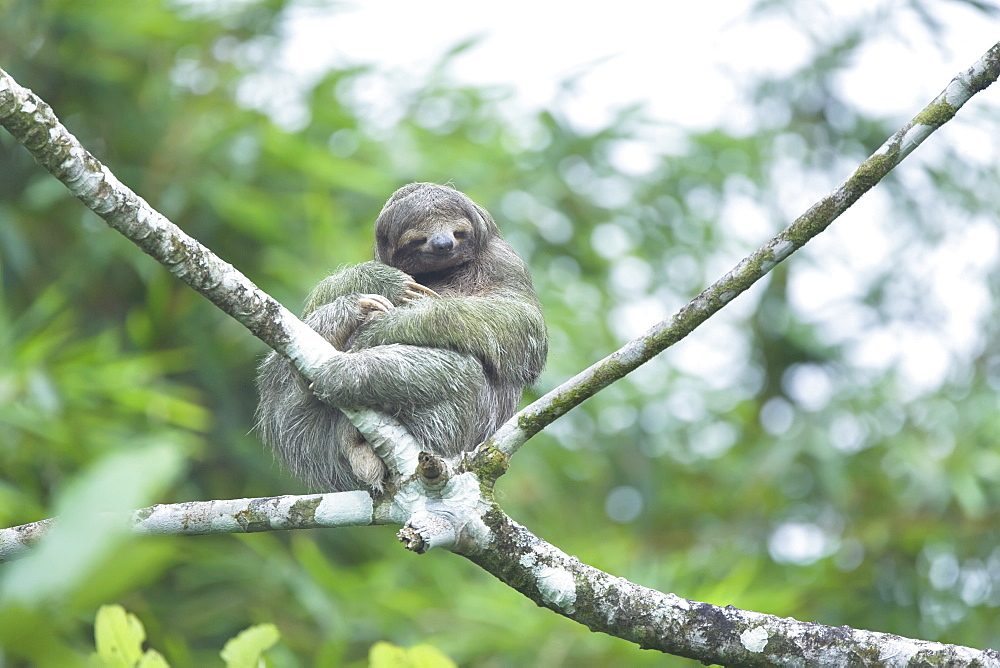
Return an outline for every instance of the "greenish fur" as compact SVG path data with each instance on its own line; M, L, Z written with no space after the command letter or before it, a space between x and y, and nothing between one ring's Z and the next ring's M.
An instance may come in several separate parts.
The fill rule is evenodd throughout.
M272 352L262 363L258 377L261 399L258 408L258 427L264 439L295 474L319 489L383 488L385 469L380 459L336 406L373 409L391 414L409 430L424 450L449 457L475 448L515 412L522 388L535 381L546 359L547 341L545 325L526 265L503 240L490 214L456 190L431 184L410 184L392 195L376 222L376 260L341 269L318 284L306 301L304 320L345 354L334 357L315 377L315 387L323 389L317 398L291 364ZM384 296L394 307L384 310L372 305L371 294ZM426 296L414 291L415 283L431 289L439 296Z

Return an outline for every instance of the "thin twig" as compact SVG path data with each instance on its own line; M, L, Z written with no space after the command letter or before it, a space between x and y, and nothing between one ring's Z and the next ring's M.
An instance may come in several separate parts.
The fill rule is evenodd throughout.
M893 135L843 182L760 248L742 260L725 275L703 291L673 315L657 324L610 355L569 379L513 416L480 448L483 455L494 447L506 456L512 455L527 440L556 419L612 383L623 377L682 339L826 228L906 157L934 131L950 120L971 97L997 80L1000 70L1000 43L996 43L970 68L956 76L941 93L909 122Z

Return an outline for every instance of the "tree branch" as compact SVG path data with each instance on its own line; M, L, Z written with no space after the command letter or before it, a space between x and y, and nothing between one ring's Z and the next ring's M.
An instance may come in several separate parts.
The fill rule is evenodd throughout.
M592 630L633 642L643 648L728 666L818 665L831 666L855 666L859 665L900 666L972 665L1000 667L1000 652L905 638L891 634L824 625L688 600L641 586L587 565L534 535L495 507L483 517L493 537L489 550L463 555L539 605L585 625Z
M799 665L975 665L1000 668L1000 652L906 638L891 634L829 626L689 600L632 583L588 565L545 542L507 516L494 504L480 506L476 531L488 539L458 541L456 551L539 605L600 632L630 641L643 648L730 666ZM134 533L192 535L372 525L399 522L392 517L394 504L385 500L376 505L365 491L158 505L134 511L123 521ZM43 535L56 520L47 520L0 531L0 564L22 553Z
M894 134L843 182L760 248L742 260L731 270L670 317L657 324L610 355L569 379L513 416L480 448L484 451L494 447L507 456L517 451L523 443L556 419L612 383L623 377L682 339L826 228L906 157L935 130L951 119L972 96L992 84L1000 75L1000 43L997 43L967 70L958 74L939 95L909 122Z
M371 496L363 491L334 493L188 502L175 504L160 504L132 511L127 518L122 517L122 526L137 534L162 535L190 535L248 533L278 530L358 526L387 523L383 513L378 513ZM0 564L21 555L45 535L58 520L47 519L38 522L0 530Z
M266 344L291 360L306 379L315 380L316 373L331 356L342 354L275 300L262 291L245 276L176 226L120 181L86 149L61 123L47 104L0 69L0 124L34 156L35 160L66 186L72 193L107 223L169 269L175 275L245 326ZM367 410L341 409L382 457L393 474L407 476L415 470L420 447L398 421L386 415Z

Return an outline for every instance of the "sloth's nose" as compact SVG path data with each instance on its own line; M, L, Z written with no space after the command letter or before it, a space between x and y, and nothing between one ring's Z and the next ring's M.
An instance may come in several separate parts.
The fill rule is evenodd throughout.
M430 246L435 251L444 252L452 250L454 246L454 240L450 235L442 234L436 234L430 238Z

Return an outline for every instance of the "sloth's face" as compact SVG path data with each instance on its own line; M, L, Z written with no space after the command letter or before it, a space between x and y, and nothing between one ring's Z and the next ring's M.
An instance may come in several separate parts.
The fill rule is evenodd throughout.
M405 230L394 247L383 261L414 276L439 272L459 266L474 259L475 253L473 224L467 219L459 218L444 220L431 218L419 221Z

